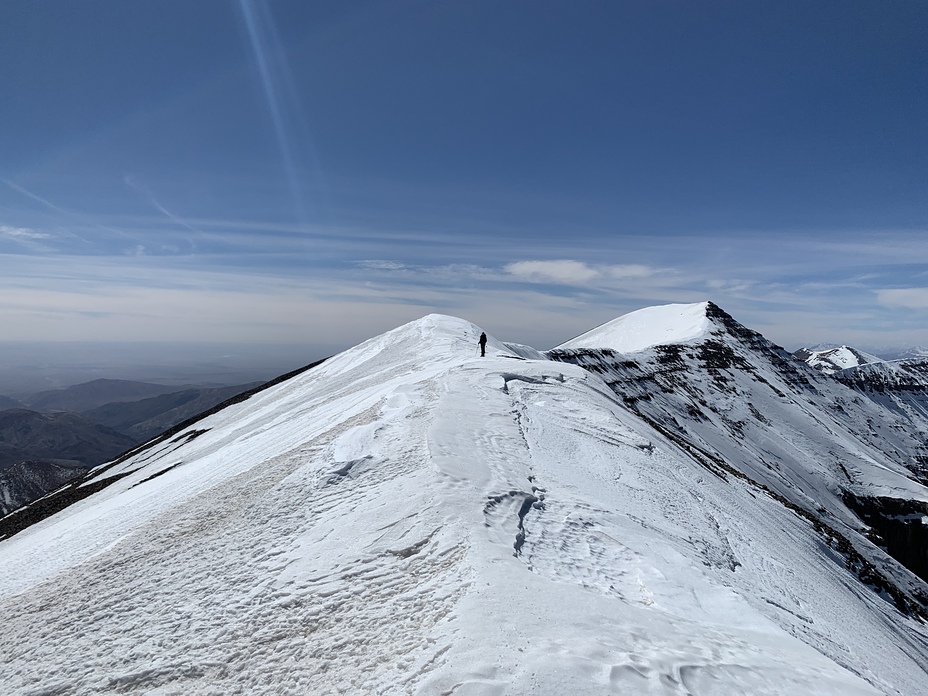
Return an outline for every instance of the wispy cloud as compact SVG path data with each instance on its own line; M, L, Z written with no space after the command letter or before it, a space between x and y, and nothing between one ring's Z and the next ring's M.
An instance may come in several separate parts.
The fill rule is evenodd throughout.
M140 183L131 174L124 177L125 184L139 193L157 210L172 222L194 233L201 233L201 231L181 217L172 212L162 205L151 191L146 187ZM188 240L191 248L196 248L193 240Z
M2 181L6 186L20 194L32 200L41 204L47 208L57 212L68 214L70 212L63 209L46 199L30 191L17 183L4 179Z
M14 243L17 249L26 254L39 254L48 253L51 247L53 235L43 231L31 228L6 225L0 225L0 243L7 241Z
M38 240L50 238L50 234L33 229L0 225L0 236L6 237L17 241L26 240Z
M888 307L897 307L911 309L928 309L928 288L912 288L884 289L877 291L878 302Z
M64 208L12 181L3 179L2 183L10 189L31 200L40 204L60 217L73 223L78 222L78 226L89 227L120 236L125 236L122 231L99 223L87 216ZM89 244L89 240L74 232L73 225L61 229L61 236L75 239L84 244Z
M923 264L899 265L896 255L879 257L886 263L868 267L864 255L876 239L860 239L856 252L847 246L832 254L822 254L820 243L795 235L642 238L631 235L611 237L607 243L570 245L552 237L530 245L475 232L463 243L430 231L384 232L376 228L297 225L249 220L187 220L189 227L166 224L161 210L158 217L140 217L125 225L130 242L101 246L92 254L35 253L0 259L5 270L0 289L16 290L8 295L36 298L37 305L5 310L5 327L16 327L24 341L30 329L52 335L65 313L90 323L73 323L73 331L118 336L120 316L144 336L155 335L181 340L207 335L251 337L259 330L273 340L306 335L306 326L325 327L329 335L356 336L434 311L464 316L511 340L547 347L617 315L652 304L714 300L742 321L788 347L820 341L879 343L892 330L898 342L928 343L905 317L928 306ZM8 225L0 229L0 239L27 239L29 233L46 234L40 226ZM146 330L121 298L135 298L156 331ZM189 235L198 239L197 253L179 253ZM253 308L236 315L234 307Z
M584 285L598 281L607 284L611 281L619 281L648 278L656 275L662 270L645 265L638 264L594 265L577 260L564 259L560 260L538 260L520 261L507 264L504 268L505 272L520 280L542 283L555 283L571 285Z
M583 262L572 260L555 260L551 261L521 261L509 264L504 267L506 272L520 279L535 282L574 284L581 284L589 281L598 276L599 272Z
M404 270L407 266L404 264L396 261L386 260L362 260L356 263L362 268L380 271L391 271Z

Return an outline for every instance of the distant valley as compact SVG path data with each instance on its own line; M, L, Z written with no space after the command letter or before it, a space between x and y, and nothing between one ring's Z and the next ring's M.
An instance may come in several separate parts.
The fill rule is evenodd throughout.
M71 479L182 422L260 384L256 382L233 386L207 387L188 385L164 385L124 380L100 379L66 388L16 396L0 396L0 517L56 488Z

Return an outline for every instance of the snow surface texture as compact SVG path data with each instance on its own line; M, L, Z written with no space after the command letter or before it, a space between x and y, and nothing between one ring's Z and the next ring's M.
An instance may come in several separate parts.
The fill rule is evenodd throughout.
M460 319L431 315L359 345L288 381L208 417L177 436L146 449L98 476L124 475L105 489L0 543L0 651L4 694L278 694L453 694L457 696L520 694L928 694L928 632L855 577L810 522L746 479L716 475L672 438L629 409L599 375L574 365L538 359L490 338L486 358L473 357L480 329ZM686 326L661 333L696 338L712 328L703 305L671 310ZM920 490L895 470L866 465L858 477L880 471L880 486ZM639 349L653 339L636 328Z

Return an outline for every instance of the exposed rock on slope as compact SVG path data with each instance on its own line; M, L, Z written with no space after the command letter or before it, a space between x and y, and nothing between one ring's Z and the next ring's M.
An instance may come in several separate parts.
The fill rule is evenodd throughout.
M33 461L24 461L12 465L0 471L0 517L5 515L40 497L48 492L56 489L68 481L86 472L87 468L64 466L53 462Z
M905 464L922 483L928 484L928 358L881 362L835 372L834 378L897 417L896 427L903 428L915 443Z

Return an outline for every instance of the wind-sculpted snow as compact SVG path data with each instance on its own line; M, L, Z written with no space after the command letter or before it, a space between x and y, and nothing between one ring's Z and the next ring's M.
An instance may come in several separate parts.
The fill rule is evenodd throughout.
M366 342L292 379L224 409L98 473L83 485L102 489L0 543L0 600L4 693L287 694L692 694L928 694L928 634L923 626L846 568L847 555L827 544L815 521L748 477L714 473L673 427L627 405L594 369L527 357L532 353L490 339L486 358L475 357L480 329L462 320L433 315ZM887 493L900 484L899 466L870 461L872 448L837 435L850 474ZM809 471L810 485L795 496L827 491L834 458ZM734 397L709 418L739 420ZM793 388L761 372L774 399ZM730 368L716 367L709 381L731 379ZM895 577L906 572L887 556Z

